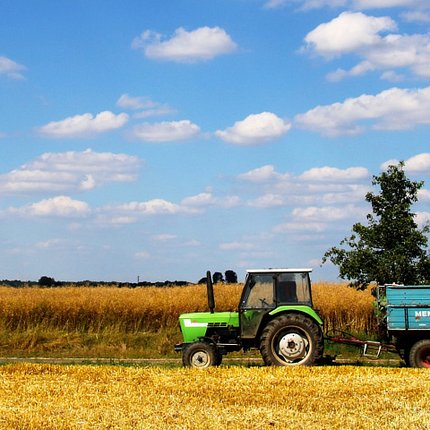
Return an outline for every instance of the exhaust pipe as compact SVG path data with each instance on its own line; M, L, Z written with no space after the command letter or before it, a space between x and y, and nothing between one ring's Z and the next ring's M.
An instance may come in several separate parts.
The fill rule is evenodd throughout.
M214 313L215 306L215 302L214 295L212 279L210 270L209 272L208 270L206 276L207 286L208 306L211 313Z

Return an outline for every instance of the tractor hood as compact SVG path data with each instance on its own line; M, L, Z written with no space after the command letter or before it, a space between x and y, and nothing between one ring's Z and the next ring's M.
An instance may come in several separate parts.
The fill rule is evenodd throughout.
M215 328L235 328L239 327L239 314L236 312L218 312L214 313L206 312L201 312L197 313L180 314L179 320L181 331L183 335L184 343L190 343L196 341L200 338L206 336L207 330Z

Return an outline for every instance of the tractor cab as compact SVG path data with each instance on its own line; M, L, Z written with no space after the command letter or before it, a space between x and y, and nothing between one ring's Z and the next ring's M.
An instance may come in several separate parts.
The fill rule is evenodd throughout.
M241 334L241 339L254 339L257 334L263 319L266 315L282 306L288 306L291 310L291 306L301 305L308 307L312 307L311 285L309 274L313 269L253 269L247 271L247 275L239 306Z
M240 309L249 308L267 308L290 304L300 304L312 306L312 300L309 274L313 269L272 269L256 270L252 269L247 271L247 275L243 292L240 304Z
M215 302L211 274L207 271L207 291L209 312L199 312L180 315L179 321L184 343L175 345L175 350L182 352L184 365L194 367L206 367L220 364L223 356L230 352L255 348L260 350L264 362L268 365L288 365L313 364L321 357L323 350L322 320L312 307L310 275L311 269L254 269L248 271L237 312L215 312Z

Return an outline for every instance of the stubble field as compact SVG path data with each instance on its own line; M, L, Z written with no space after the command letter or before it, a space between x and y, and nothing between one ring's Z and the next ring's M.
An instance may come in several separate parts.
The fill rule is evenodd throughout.
M176 368L130 368L106 366L64 366L17 364L0 367L0 429L64 430L69 429L217 429L313 429L317 430L364 429L430 429L430 415L428 411L430 384L429 371L417 369L347 366L278 368L256 367L222 367L203 370Z

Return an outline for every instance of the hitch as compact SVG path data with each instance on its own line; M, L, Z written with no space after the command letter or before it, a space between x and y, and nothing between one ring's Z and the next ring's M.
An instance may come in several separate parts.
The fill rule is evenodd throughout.
M340 331L336 331L331 334L333 335L328 335L324 338L330 342L350 345L358 347L362 349L361 355L365 357L374 358L378 359L382 352L397 352L395 345L387 343L383 343L378 341L367 340L363 340L356 337L348 333Z

